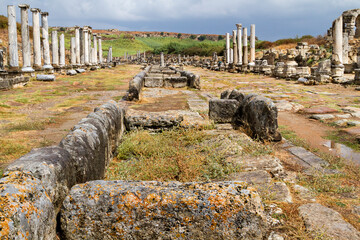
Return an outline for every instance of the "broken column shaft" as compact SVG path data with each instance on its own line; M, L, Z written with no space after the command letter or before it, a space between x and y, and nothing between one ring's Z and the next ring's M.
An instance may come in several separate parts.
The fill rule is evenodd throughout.
M31 54L30 39L29 32L28 13L29 5L25 4L22 4L18 5L21 10L21 30L22 48L23 64L22 71L25 72L33 72L34 70L31 65Z

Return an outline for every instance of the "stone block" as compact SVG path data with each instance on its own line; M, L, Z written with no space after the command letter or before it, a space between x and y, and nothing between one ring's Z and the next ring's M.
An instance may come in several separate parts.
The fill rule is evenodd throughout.
M50 198L57 212L59 211L62 202L66 197L72 186L76 184L75 178L76 179L74 167L75 165L75 161L67 151L59 147L48 147L46 148L34 149L29 153L21 157L6 168L5 175L7 175L11 172L16 172L16 171L30 174L34 177L41 181L41 184Z
M164 87L164 81L163 77L145 77L145 87L153 88Z
M64 202L61 214L61 229L65 239L128 239L132 238L147 239L176 239L180 238L187 239L263 239L266 234L267 227L260 198L257 193L242 182L190 183L169 182L165 183L155 182L94 181L75 186Z
M239 106L239 102L237 100L233 99L211 99L209 102L209 118L217 123L231 123L234 116Z
M38 239L51 240L56 239L56 214L52 202L40 180L28 173L14 171L16 172L7 172L1 180L0 178L0 225L1 223L0 236L3 239Z
M87 71L84 69L76 69L75 71L78 73L83 73Z
M39 81L55 81L55 77L56 79L55 75L40 75L40 74L36 76L36 80Z
M73 76L78 74L76 70L69 70L66 72L66 76L67 75Z
M261 140L276 141L281 141L281 136L277 129L278 129L278 125L277 118L278 112L275 104L271 99L260 96L253 94L249 94L251 95L247 95L241 103L234 116L233 121L234 126L243 127L251 137L257 139Z
M304 219L306 229L313 234L314 237L321 235L327 238L332 239L360 239L360 232L355 229L352 225L345 221L341 215L337 212L320 204L316 203L309 203L311 204L306 204L299 207L299 215Z

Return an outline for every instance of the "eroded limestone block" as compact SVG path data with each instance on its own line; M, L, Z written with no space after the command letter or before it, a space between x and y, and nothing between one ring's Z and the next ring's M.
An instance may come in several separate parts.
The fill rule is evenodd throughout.
M40 75L40 74L36 76L36 80L39 81L55 81L55 77L56 79L55 75Z
M166 183L156 182L133 182L115 181L111 182L95 181L75 186L64 202L61 214L61 228L65 239L174 239L182 238L187 239L263 239L266 233L266 222L260 198L258 194L241 182L195 183L188 183L170 182Z
M237 100L233 99L210 99L209 104L209 118L217 123L231 123L233 117L236 111L239 106L239 102Z
M50 198L47 193L40 180L27 173L19 172L16 171L5 174L4 178L0 179L0 239L38 239L51 240L56 239L56 216L54 208Z
M278 127L277 117L278 113L276 106L271 99L260 96L253 94L248 94L245 98L241 103L234 116L233 121L234 126L240 126L246 129L249 135L253 138L262 140L279 141L281 140L281 134L277 131Z
M69 153L65 150L59 147L53 146L55 147L49 147L37 149L34 149L29 153L21 157L6 168L5 175L16 171L30 174L34 177L40 180L42 185L45 189L47 194L53 203L57 213L60 208L62 202L66 197L72 186L76 184L75 177L74 161Z
M339 213L318 203L310 203L299 207L299 212L300 216L304 219L305 225L308 231L312 232L314 236L324 235L328 238L333 239L360 239L360 232L355 229L352 225L345 221Z

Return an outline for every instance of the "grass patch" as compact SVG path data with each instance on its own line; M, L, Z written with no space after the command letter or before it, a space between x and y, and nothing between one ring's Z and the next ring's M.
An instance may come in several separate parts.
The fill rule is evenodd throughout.
M154 134L144 130L132 132L126 135L118 150L117 160L112 162L107 174L108 179L136 180L177 181L185 182L192 181L204 181L212 179L223 179L229 174L236 171L237 167L232 164L226 163L223 154L213 150L215 146L211 144L202 144L208 137L204 132L197 129L173 129Z
M354 150L359 152L360 151L360 147L356 139L345 133L341 132L341 130L336 130L338 131L332 131L328 132L325 138L334 142L342 144Z
M27 153L30 149L27 145L22 142L17 141L12 139L0 139L0 147L1 145L0 152L0 163L8 162L10 160L16 159L23 155Z
M15 123L9 124L9 125L5 127L5 130L9 132L22 131L39 130L44 130L45 128L45 122L39 121L29 121L27 122Z

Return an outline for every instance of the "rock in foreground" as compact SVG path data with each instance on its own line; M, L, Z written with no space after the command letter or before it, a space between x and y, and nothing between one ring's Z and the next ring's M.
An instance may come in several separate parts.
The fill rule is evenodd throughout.
M75 186L64 202L61 214L61 227L65 239L190 239L263 239L266 233L266 223L260 198L256 192L241 182L195 183L186 183L170 182L166 183L154 182L95 181Z

